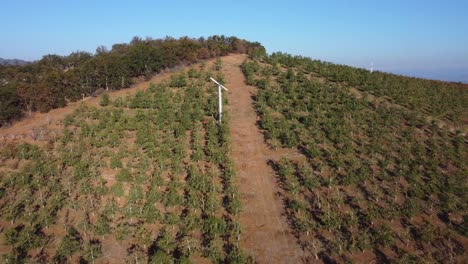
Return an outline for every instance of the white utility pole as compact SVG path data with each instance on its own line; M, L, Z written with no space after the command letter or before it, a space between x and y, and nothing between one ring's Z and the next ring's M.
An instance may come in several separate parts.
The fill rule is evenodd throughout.
M373 73L374 68L373 70L374 67L374 63L372 62L371 62L370 71L370 73Z
M221 124L222 112L222 89L225 89L227 91L229 90L217 81L211 77L210 78L211 80L218 85L218 89L219 105L219 121Z

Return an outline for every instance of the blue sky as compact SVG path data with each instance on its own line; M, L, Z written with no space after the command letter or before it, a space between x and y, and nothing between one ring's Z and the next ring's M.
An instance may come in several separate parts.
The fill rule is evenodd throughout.
M94 52L97 46L102 45L110 47L115 43L129 42L133 36L150 36L155 38L169 36L177 37L184 36L196 37L216 34L233 35L250 40L260 41L266 48L268 52L281 51L338 63L368 68L372 61L375 69L424 77L468 82L468 1L399 0L387 1L337 1L272 1L177 1L49 1L0 0L3 25L0 29L0 57L34 60L51 53L65 55L77 50Z

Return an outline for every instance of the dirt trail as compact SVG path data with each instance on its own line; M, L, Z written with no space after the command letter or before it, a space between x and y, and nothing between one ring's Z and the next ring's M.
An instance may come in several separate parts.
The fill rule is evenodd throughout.
M241 241L241 246L259 263L299 263L304 262L304 254L296 242L296 239L289 228L286 218L283 214L283 206L282 201L276 194L280 191L273 170L267 163L269 159L277 159L282 153L269 149L264 142L264 138L256 123L258 119L251 96L255 93L256 88L246 85L244 76L239 66L245 59L245 55L235 55L223 58L223 72L225 76L226 84L229 90L228 95L229 104L227 108L230 115L230 124L233 152L233 159L238 177L240 181L239 186L243 208L239 218L244 231ZM283 153L286 155L291 153Z

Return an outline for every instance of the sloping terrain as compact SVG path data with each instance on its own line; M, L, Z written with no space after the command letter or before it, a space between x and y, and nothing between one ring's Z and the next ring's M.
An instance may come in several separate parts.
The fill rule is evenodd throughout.
M219 125L215 122L217 106L216 92L209 80L210 75L222 80L224 76L219 72L221 60L210 64L175 73L166 81L150 84L148 88L123 96L124 91L100 98L97 106L96 99L64 109L45 124L35 124L39 130L27 123L12 127L7 131L23 131L32 129L40 132L5 142L0 151L0 252L4 263L146 263L228 262L243 263L248 260L239 243L242 230L238 218L240 207L234 172L229 153L230 147L229 128L227 124Z
M290 263L393 262L406 263L437 262L461 263L466 259L467 239L467 121L466 91L457 86L420 98L427 90L426 81L400 79L379 73L372 75L362 71L276 54L257 61L237 53L175 72L164 73L131 88L84 100L46 113L35 113L11 126L0 128L0 254L4 262L63 263L187 263ZM224 93L225 113L222 124L217 123L217 88L208 80L211 75L229 87L229 92ZM452 98L455 103L438 102L440 98ZM409 90L402 89L401 83L410 85ZM435 89L442 89L443 85L435 83Z
M66 115L70 114L78 108L84 105L87 106L93 106L98 107L99 105L100 97L85 97L84 100L68 104L67 107L59 108L51 110L45 113L38 112L34 112L20 120L15 122L11 127L0 127L0 137L5 141L13 140L17 139L22 140L24 139L31 140L31 131L40 129L40 127L47 126L49 130L53 128L56 122L62 120ZM108 93L111 98L116 97L122 97L128 95L134 95L138 91L144 91L149 88L150 84L169 80L170 78L176 71L168 71L155 75L148 81L140 82L127 89L117 90L110 90ZM194 64L193 68L198 68L203 64L212 65L215 60L211 59L205 62Z
M307 157L305 162L285 158L270 164L275 169L289 223L301 246L318 262L381 262L424 263L440 262L461 263L466 260L468 187L466 162L468 158L465 116L468 112L467 102L459 99L467 96L468 90L448 85L439 95L424 86L430 82L367 72L340 67L336 72L333 66L277 53L263 61L253 60L244 63L243 67L248 83L257 86L258 92L255 97L256 108L260 116L259 126L265 130L265 139L272 148L296 148ZM417 85L403 90L402 83ZM387 88L369 85L374 83L386 84ZM438 102L443 98L454 98L451 102ZM414 95L424 96L423 91L429 91L427 97L419 98ZM385 83L389 76L396 83ZM408 96L400 96L399 90ZM357 80L346 79L354 76ZM441 121L449 125L440 125Z

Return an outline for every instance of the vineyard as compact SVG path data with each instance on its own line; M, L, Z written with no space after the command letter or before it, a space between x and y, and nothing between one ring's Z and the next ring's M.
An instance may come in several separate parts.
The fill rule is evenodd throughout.
M270 160L270 165L275 169L286 216L299 244L310 256L309 262L342 263L390 262L395 263L463 263L466 258L468 247L467 207L468 201L466 118L468 114L468 91L466 86L404 77L325 63L279 53L275 53L261 60L251 58L242 64L247 83L258 88L254 98L257 111L260 116L259 126L263 129L266 142L272 149L287 148L298 149L306 158Z
M193 262L244 263L249 260L239 244L241 233L238 217L241 207L230 154L229 115L225 113L222 125L217 123L217 92L209 82L210 75L223 82L221 60L210 66L204 65L174 74L170 80L152 84L148 89L139 91L134 95L113 98L103 93L98 107L83 105L56 124L61 130L50 130L45 126L30 140L4 145L0 152L0 251L3 263L105 263L109 262L144 263L189 263Z

